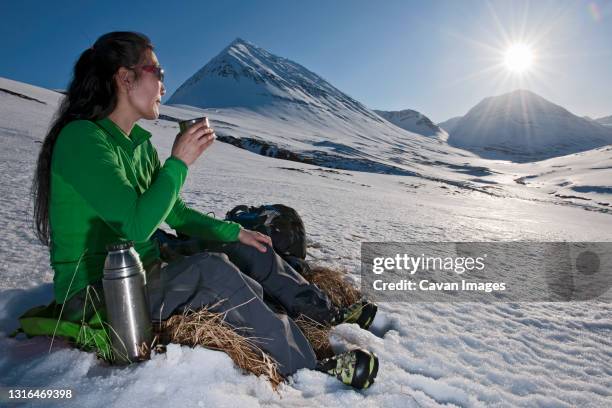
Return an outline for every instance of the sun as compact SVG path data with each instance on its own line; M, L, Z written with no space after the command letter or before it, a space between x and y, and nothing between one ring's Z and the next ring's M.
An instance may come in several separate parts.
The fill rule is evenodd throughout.
M528 72L532 68L534 61L534 53L531 47L525 44L518 43L512 45L507 48L504 54L504 64L507 70L513 73L520 74Z

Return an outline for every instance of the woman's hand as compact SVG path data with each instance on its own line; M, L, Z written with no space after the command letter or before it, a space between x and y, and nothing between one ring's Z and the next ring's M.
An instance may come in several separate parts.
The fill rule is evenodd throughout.
M272 247L272 239L267 235L263 234L259 232L246 229L241 229L239 233L238 239L241 243L252 246L256 248L261 252L267 252L267 247L261 244L268 244Z
M205 121L202 121L190 127L184 132L177 135L173 145L171 155L183 161L188 167L213 143L216 138L213 128L207 127Z

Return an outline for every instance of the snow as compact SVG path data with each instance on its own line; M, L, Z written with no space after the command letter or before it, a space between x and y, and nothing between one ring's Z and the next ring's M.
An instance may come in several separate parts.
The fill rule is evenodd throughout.
M378 379L372 388L357 392L316 371L301 370L276 394L265 380L242 374L222 352L171 345L166 354L153 356L150 361L124 368L106 366L90 354L69 348L58 339L50 352L47 338L11 339L4 336L18 326L16 318L29 308L52 300L52 279L47 250L36 242L32 229L29 189L40 143L61 95L55 92L0 78L0 88L37 99L42 103L0 91L0 129L3 178L0 211L3 239L0 290L0 382L2 389L32 387L73 389L75 396L71 401L44 402L44 406L262 406L390 406L413 407L447 406L606 407L612 402L612 312L609 305L601 302L476 304L472 303L382 303L371 331L362 331L355 325L340 325L332 332L332 343L338 352L356 345L377 352L381 363ZM356 283L359 279L361 241L612 241L612 218L607 210L612 198L604 189L583 193L590 201L558 197L549 192L567 193L558 181L570 181L573 186L609 186L611 161L609 149L602 148L534 163L484 160L466 152L385 123L333 121L316 123L314 112L276 106L267 110L242 107L196 108L162 105L164 117L185 118L208 114L218 132L239 137L254 136L298 152L312 149L314 135L328 130L331 142L357 147L376 163L389 163L414 172L413 176L338 169L266 157L217 141L191 168L182 196L190 206L220 216L237 204L283 203L297 209L306 223L310 261L347 268ZM178 126L169 119L141 123L154 134L152 140L162 160L168 156ZM403 162L389 160L391 146L400 146ZM536 175L521 184L514 179ZM350 164L354 156L341 152Z
M438 123L438 126L450 134L454 129L456 125L460 120L463 116L457 116L449 119L443 122Z
M537 162L517 164L510 166L499 165L495 168L501 172L512 169L515 173L515 181L552 197L560 198L566 203L576 204L580 202L588 206L590 203L608 208L612 205L612 146L604 146L590 151L575 153L567 156L557 157Z
M612 144L612 130L594 121L579 117L528 90L518 90L502 95L486 98L474 107L461 119L457 122L450 134L448 141L452 146L470 149L483 157L499 159L508 159L519 162L534 161L593 149L599 147Z
M448 137L448 133L437 125L434 124L428 117L417 111L406 109L399 111L389 111L375 110L375 112L390 122L399 127L408 131L425 136L435 137L441 140L446 141Z
M603 117L596 119L595 120L599 123L605 126L612 126L612 115L608 115L610 116Z

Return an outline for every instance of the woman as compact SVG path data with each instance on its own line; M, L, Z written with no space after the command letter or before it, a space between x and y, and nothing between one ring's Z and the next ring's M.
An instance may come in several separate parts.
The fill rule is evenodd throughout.
M56 302L62 305L62 317L81 322L88 285L100 289L107 244L131 239L147 271L148 293L152 320L163 320L186 309L214 305L213 311L224 312L228 322L258 340L258 345L277 360L281 374L288 375L301 368L318 368L357 386L368 386L376 375L377 359L365 351L351 352L317 363L312 348L291 318L275 314L263 300L264 292L281 305L293 317L304 314L322 323L358 322L367 327L376 310L359 304L345 310L338 310L316 286L310 284L275 253L269 236L242 228L239 224L216 219L187 207L179 196L189 168L216 139L214 130L200 122L176 137L170 156L162 165L149 139L151 135L136 123L139 119L158 119L161 98L165 93L163 73L148 37L130 32L112 32L100 37L92 47L84 51L76 63L73 77L54 123L47 135L40 151L34 184L36 226L40 241L49 246ZM181 233L209 241L208 251L160 267L159 248L151 236L163 221Z

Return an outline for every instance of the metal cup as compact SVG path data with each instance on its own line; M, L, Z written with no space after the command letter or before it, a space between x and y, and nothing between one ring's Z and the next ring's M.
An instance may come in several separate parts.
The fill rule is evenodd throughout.
M199 122L204 121L207 128L209 125L208 117L204 116L206 117L202 117L185 120L179 122L180 133L181 132L182 133L195 124Z

